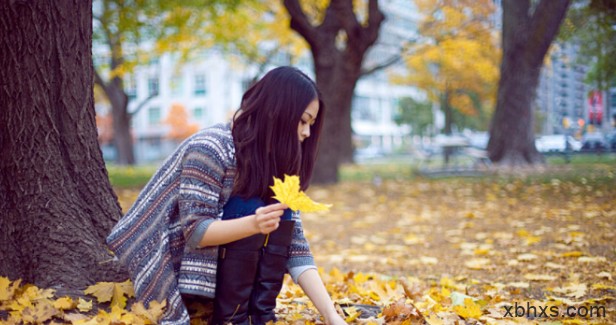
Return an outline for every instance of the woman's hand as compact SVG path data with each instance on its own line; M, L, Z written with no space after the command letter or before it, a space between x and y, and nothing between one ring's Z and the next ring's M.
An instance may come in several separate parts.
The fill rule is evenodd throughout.
M277 203L264 206L256 209L254 218L256 226L257 232L264 234L268 234L277 229L281 218L284 213L284 210L289 207L285 204L280 203Z
M347 325L347 323L339 314L334 312L329 315L328 314L325 318L325 324L328 325Z

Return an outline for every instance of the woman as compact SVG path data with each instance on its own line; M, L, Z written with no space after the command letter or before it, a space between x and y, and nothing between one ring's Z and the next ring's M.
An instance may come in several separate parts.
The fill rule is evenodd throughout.
M273 319L271 297L281 284L278 280L258 278L269 273L267 263L280 266L281 260L259 263L266 252L256 255L247 251L262 250L267 234L275 241L274 246L288 246L284 262L294 280L299 284L328 324L346 324L337 313L316 269L298 214L282 219L288 206L273 201L270 187L274 177L282 178L284 174L300 176L302 191L307 188L312 174L324 112L315 83L299 70L291 67L280 67L269 72L243 95L241 106L230 125L218 125L202 130L185 141L157 172L146 186L124 218L114 228L107 241L110 248L127 268L134 285L137 299L148 303L153 300L168 302L161 324L188 324L189 317L181 297L216 297L214 322L257 323ZM275 282L267 290L256 286L271 281ZM247 273L238 273L238 269L252 269Z

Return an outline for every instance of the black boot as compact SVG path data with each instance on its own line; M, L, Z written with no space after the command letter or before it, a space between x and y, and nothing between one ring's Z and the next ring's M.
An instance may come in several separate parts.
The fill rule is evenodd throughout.
M278 229L269 234L262 250L262 255L259 261L257 273L250 301L249 312L252 324L264 324L270 321L276 321L274 310L276 306L276 299L282 287L284 276L287 270L286 265L289 258L289 249L293 236L295 221L289 220L281 220Z
M249 308L249 302L254 285L258 262L265 239L265 235L258 234L223 245L219 246L219 254L216 279L216 290L214 302L214 312L211 324L217 325L230 323L235 324L251 324L248 314Z

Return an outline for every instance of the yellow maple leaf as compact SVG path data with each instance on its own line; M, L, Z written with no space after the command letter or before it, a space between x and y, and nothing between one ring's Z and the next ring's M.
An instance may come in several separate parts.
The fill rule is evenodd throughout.
M61 298L56 299L53 303L54 308L62 310L71 309L75 306L75 304L71 297L66 296Z
M74 321L72 325L107 325L111 324L111 317L109 313L102 309L99 309L99 311L97 315L90 319L86 319Z
M100 282L87 288L84 293L92 295L96 297L99 302L106 302L111 301L111 306L118 306L123 309L126 305L127 297L131 297L134 296L134 290L131 282L128 280L120 283L110 282Z
M163 313L166 306L166 300L161 303L152 300L149 304L149 308L145 308L142 302L134 303L131 307L131 311L140 317L146 320L145 324L157 324L159 320Z
M358 311L356 307L352 306L354 307L350 307L344 308L345 311L348 315L345 320L348 323L355 321L361 314L361 311Z
M77 307L81 312L87 312L91 310L92 308L92 301L90 300L85 300L79 297Z
M318 203L311 200L304 192L300 190L300 181L298 176L291 176L284 174L284 182L274 176L274 185L270 187L275 195L272 197L280 202L288 205L291 210L295 211L310 212L327 211L332 205Z
M51 301L47 299L41 299L37 304L30 307L26 307L21 313L22 319L25 323L42 323L50 319L58 313L58 312L54 307Z
M464 305L455 306L454 311L460 316L466 319L469 318L473 318L477 319L482 316L482 312L480 306L474 302L471 298L465 298L464 301Z
M11 284L11 280L5 277L1 276L0 277L0 301L5 301L10 299L13 297L13 293L9 291L9 287Z

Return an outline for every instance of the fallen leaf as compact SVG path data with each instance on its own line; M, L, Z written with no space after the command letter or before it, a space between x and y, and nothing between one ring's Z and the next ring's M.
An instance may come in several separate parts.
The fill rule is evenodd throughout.
M100 282L87 288L84 293L92 295L96 297L99 302L106 302L111 301L111 306L119 305L123 309L126 305L127 297L131 297L134 296L133 286L131 282L129 280L120 283L110 282Z
M61 298L56 299L53 303L54 308L62 310L71 309L75 307L75 304L71 297L66 296Z
M557 279L557 277L549 275L541 274L528 274L524 275L524 278L531 281L552 281L556 279Z
M93 304L91 300L85 300L81 298L78 299L77 309L82 312L87 312L91 310L92 308L92 304Z
M471 318L477 319L481 317L482 313L480 306L474 302L472 298L465 298L464 300L464 304L462 305L456 306L454 307L454 311L460 316L466 319Z

